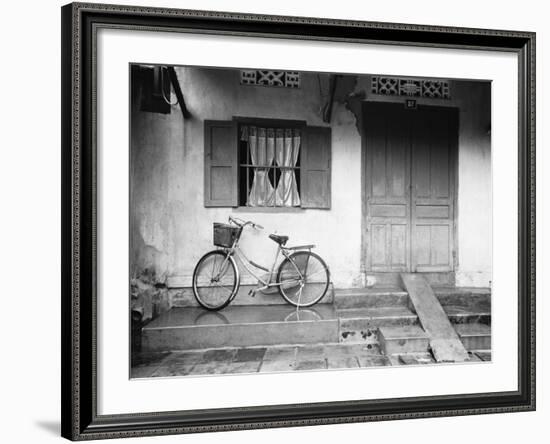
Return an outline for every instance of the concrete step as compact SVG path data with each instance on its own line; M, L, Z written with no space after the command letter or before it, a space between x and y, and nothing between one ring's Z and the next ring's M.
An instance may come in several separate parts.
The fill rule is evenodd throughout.
M391 355L388 357L392 365L419 365L432 364L436 362L431 352L424 352L420 353L416 353L400 354Z
M397 306L393 307L356 308L348 309L338 309L337 314L339 321L339 341L347 343L361 343L374 345L378 345L378 328L382 326L401 326L417 324L419 319L412 311L405 307Z
M478 305L467 306L445 305L443 308L452 324L472 324L476 323L480 324L491 325L491 310L490 306Z
M366 288L334 289L334 303L337 309L363 308L388 307L402 306L406 306L408 302L408 293L397 287L376 287L374 288Z
M389 286L385 287L354 288L348 289L334 289L334 302L337 308L363 308L397 306L410 306L410 299L407 292L398 286ZM491 292L489 288L456 287L434 286L432 288L442 306L452 306L466 308L472 307L478 310L482 309L490 312L491 300ZM332 297L326 300L331 301Z
M381 351L387 355L414 353L424 353L428 351L429 345L429 339L426 333L420 326L410 325L411 326L389 327L379 327L378 339Z
M384 287L395 287L404 288L402 280L399 272L367 272L366 280L369 287L373 286ZM455 285L455 280L454 273L442 272L435 272L429 273L420 273L428 282L431 286L451 286Z
M492 359L492 354L491 350L483 349L485 350L471 350L470 352L473 357L472 361L473 360L479 359L479 361L491 361Z
M490 307L491 299L491 292L490 288L458 287L443 287L433 286L432 288L442 306L448 305L463 306L474 306L472 305Z
M337 313L340 323L340 329L357 330L375 328L382 326L400 326L418 324L418 316L406 307L394 306L396 307L355 308L351 309L338 309Z
M253 285L241 283L236 295L231 304L232 306L247 305L257 306L260 305L288 305L288 303L280 294L277 288L274 287L268 295L258 291L253 298L250 294L250 290L258 287L257 283ZM192 288L188 287L183 287L179 288L170 288L171 302L173 307L200 307L194 296ZM326 304L332 304L334 299L333 292L334 294L333 284L330 283L326 294L319 303Z
M332 304L318 304L313 307L299 310L287 304L270 306L230 306L218 312L212 312L199 308L190 307L184 308L173 308L143 327L141 349L147 351L184 350L229 347L241 347L271 345L295 345L338 342L338 319Z
M477 350L491 350L491 329L488 325L476 323L471 324L459 324L454 326L465 348L470 351Z
M344 317L353 317L353 313L357 313L357 318L363 317L360 310L367 314L370 309L402 309L410 311L412 307L408 293L393 287L388 288L375 288L335 289L334 294L334 304L339 313L345 314L348 309L350 314ZM443 308L450 318L452 323L470 323L477 322L490 325L491 311L490 294L482 289L469 290L438 288L436 294Z

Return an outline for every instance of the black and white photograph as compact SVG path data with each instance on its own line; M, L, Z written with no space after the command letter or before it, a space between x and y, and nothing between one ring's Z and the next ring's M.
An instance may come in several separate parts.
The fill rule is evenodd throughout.
M130 84L129 209L129 314L131 321L130 378L147 378L361 369L387 366L482 365L491 362L491 320L493 240L491 118L491 80L388 75L132 63L129 67Z
M550 174L549 138L550 89L543 84L550 61L550 10L542 1L502 2L419 0L318 2L237 0L132 0L102 1L33 0L5 3L2 33L2 212L2 443L49 444L80 441L156 444L343 444L349 442L447 444L541 442L550 425L550 387L539 376L548 373L550 303L545 303L550 245Z

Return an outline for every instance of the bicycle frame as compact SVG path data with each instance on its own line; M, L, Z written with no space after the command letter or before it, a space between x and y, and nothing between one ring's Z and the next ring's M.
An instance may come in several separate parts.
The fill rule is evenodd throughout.
M273 276L276 270L277 262L281 253L286 257L290 256L279 245L273 263L270 270L269 269L256 264L249 259L237 244L230 253L235 256L238 260L243 265L250 275L252 275L259 283L263 284L263 286L256 288L255 291L261 291L271 287L275 287L281 284L277 282L273 282ZM268 279L265 279L251 267L265 271L268 275Z
M236 257L241 264L242 264L249 274L253 276L257 281L263 285L250 291L252 292L261 291L273 287L282 285L282 282L272 282L274 273L276 269L279 256L281 254L291 262L299 275L299 279L296 281L301 281L303 279L303 275L292 259L288 249L278 245L277 251L272 265L271 270L255 263L249 259L238 245L240 239L240 235L234 242L232 248L226 249L227 253L227 258L232 257ZM269 273L269 280L264 279L251 268L253 267L257 268Z

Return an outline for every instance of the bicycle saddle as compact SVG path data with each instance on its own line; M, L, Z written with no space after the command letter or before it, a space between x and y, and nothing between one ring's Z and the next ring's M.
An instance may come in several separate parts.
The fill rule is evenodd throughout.
M272 234L270 234L269 237L271 239L275 242L282 246L284 246L288 240L289 238L288 236Z

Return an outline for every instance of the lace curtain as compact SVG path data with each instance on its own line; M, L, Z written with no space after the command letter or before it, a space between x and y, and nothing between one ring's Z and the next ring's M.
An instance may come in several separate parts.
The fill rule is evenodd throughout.
M293 167L297 165L301 141L300 130L292 129L277 129L246 126L242 128L241 139L247 142L251 165L253 166L253 178L248 194L247 206L280 206L291 207L300 205L300 199L298 191L295 171ZM279 171L279 174L273 173L274 169Z
M278 166L283 167L295 167L297 162L300 148L301 138L298 130L287 129L285 130L279 129L276 133L276 140L275 159ZM276 190L276 206L300 206L300 198L297 188L297 184L295 170L290 168L282 168L281 173Z

